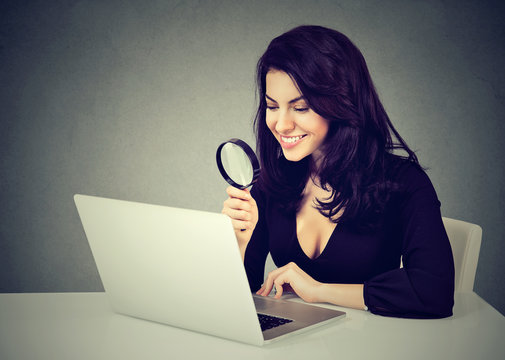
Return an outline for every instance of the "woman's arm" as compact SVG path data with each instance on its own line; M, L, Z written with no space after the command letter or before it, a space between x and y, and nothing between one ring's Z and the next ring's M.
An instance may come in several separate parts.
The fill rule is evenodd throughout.
M363 310L367 308L365 304L363 295L364 285L362 284L321 284L318 294L319 302L326 302L341 306Z
M364 282L364 294L365 302L372 313L388 316L422 318L440 318L452 315L452 309L454 302L454 266L451 248L442 220L440 209L440 204L435 191L427 175L420 169L411 166L398 175L401 183L408 184L406 192L399 198L395 222L401 232L402 244L403 268L398 268L378 275Z
M280 298L283 293L284 287L287 283L299 297L308 302L326 302L341 306L359 309L366 309L363 293L363 284L327 284L316 281L301 269L293 262L290 263L271 272L263 285L257 293L259 295L267 296L275 286L276 292L275 298Z
M263 282L265 263L269 251L268 244L268 233L266 229L265 208L265 200L261 193L257 190L257 185L254 185L251 191L237 189L231 186L226 189L229 198L224 201L222 213L227 215L231 218L240 251L250 286L251 291L255 291L260 287Z
M258 221L258 210L256 202L248 190L242 190L229 186L226 190L229 198L224 201L223 206L222 213L227 215L231 218L243 262L247 246L251 238Z

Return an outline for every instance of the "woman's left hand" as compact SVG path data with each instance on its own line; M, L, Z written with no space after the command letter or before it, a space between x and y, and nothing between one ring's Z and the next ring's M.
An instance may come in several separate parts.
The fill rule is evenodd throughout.
M256 293L257 295L268 296L272 290L275 284L276 292L275 298L281 298L283 291L283 285L288 284L298 296L307 302L318 302L318 290L321 286L323 284L315 280L301 269L293 262L292 262L269 273L265 282L262 286Z

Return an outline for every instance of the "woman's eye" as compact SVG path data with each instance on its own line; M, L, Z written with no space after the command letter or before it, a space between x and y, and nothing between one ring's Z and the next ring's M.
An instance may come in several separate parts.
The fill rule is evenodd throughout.
M303 113L308 111L310 109L307 107L301 107L297 108L295 108L293 109L297 112Z
M278 109L278 107L276 106L271 105L267 105L267 109L273 111Z

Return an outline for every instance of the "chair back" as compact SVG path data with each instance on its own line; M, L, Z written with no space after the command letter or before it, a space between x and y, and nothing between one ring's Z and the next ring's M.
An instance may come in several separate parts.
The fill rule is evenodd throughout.
M473 291L474 284L480 249L482 236L482 228L478 225L459 220L443 217L444 224L452 249L454 259L455 271L455 291Z

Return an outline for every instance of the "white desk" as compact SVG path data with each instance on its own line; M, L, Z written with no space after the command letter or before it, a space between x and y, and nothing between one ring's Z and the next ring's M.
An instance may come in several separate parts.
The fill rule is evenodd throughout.
M473 359L505 359L505 318L474 293L457 293L453 318L438 320L417 320L380 317L366 312L346 309L347 319L261 348L115 314L111 311L104 293L50 293L45 294L0 294L0 359L211 359L303 359L307 360L332 359Z

